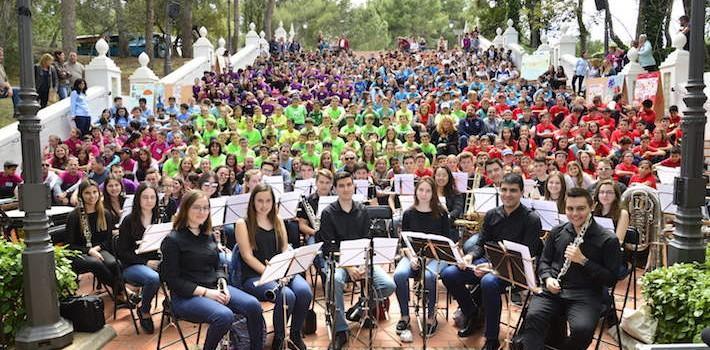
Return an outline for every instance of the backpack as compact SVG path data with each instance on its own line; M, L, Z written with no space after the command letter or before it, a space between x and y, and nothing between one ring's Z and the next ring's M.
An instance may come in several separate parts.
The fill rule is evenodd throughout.
M230 327L229 334L230 344L229 349L221 349L224 350L230 350L251 349L251 340L248 329L247 317L241 314L235 313L235 320ZM261 335L261 344L260 348L265 345L266 337L266 326L264 323L263 332Z

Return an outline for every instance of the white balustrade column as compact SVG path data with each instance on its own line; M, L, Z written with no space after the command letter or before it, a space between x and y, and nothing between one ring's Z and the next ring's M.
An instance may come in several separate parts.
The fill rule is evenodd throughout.
M102 86L111 94L106 96L105 106L111 105L112 97L121 96L122 92L121 87L121 70L111 58L107 57L110 45L102 38L97 41L95 46L98 56L94 57L91 61L85 68L85 75L88 87L97 86Z
M666 107L673 105L678 105L680 111L685 110L685 104L682 100L689 74L688 68L689 62L689 52L683 49L687 39L683 33L676 33L672 38L672 45L675 49L660 66L661 78L662 83L669 85L663 87L665 103Z
M207 30L204 26L199 29L200 38L193 44L194 57L207 57L208 67L204 70L211 70L211 69L215 63L214 56L214 47L211 42L207 38Z

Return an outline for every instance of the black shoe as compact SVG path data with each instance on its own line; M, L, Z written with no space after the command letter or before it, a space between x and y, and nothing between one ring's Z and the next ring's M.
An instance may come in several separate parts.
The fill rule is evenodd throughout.
M347 345L348 341L348 336L347 331L341 331L336 333L333 342L333 346L332 344L331 350L339 350L343 349L343 347Z
M346 311L345 316L348 321L355 322L359 322L362 317L363 313L364 299L359 299L356 304L355 304Z
M283 348L284 339L282 338L274 337L271 347L272 350L282 350Z
M290 341L288 345L289 349L294 350L307 350L307 346L303 340L302 336L300 332L295 332L290 335Z
M482 350L499 350L500 346L500 344L498 340L496 339L494 340L486 340L485 344Z
M362 324L362 328L365 329L371 329L375 327L375 323L374 323L372 318L366 318Z
M402 333L405 330L410 329L410 320L406 320L400 319L396 325L396 332L398 335Z
M144 317L140 309L137 309L138 313L139 321L140 324L142 329L148 334L153 334L154 332L154 326L153 321L149 313L147 318L144 318Z
M457 333L459 337L468 337L483 328L483 314L479 311L478 311L466 318L466 322L464 327L460 329Z
M435 333L438 327L438 321L436 318L432 324L427 323L426 327L427 331L427 333L426 337L428 338L432 337Z

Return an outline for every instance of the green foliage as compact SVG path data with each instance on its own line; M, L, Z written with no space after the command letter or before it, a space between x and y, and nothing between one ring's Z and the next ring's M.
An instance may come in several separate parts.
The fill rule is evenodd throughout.
M701 330L710 324L710 261L709 257L704 265L696 264L678 264L665 268L660 268L645 274L642 279L642 292L652 311L652 316L658 320L655 342L660 344L677 343L699 343ZM708 245L706 256L710 257L710 245Z
M26 312L24 306L22 255L24 248L24 243L14 243L0 238L0 344L11 344L14 340L15 333L19 330L26 320ZM65 298L74 295L78 288L76 273L72 270L69 258L78 253L61 247L54 247L55 273L57 277L57 292L59 299Z
M301 44L307 48L313 48L316 44L319 31L322 32L324 37L331 38L347 32L348 28L347 21L352 21L348 4L329 0L292 0L279 5L275 10L273 24L278 27L279 20L283 22L284 28L288 31L292 22L297 36ZM304 34L303 23L308 24Z
M390 36L393 38L404 36L424 36L430 44L441 35L444 35L451 30L449 27L449 18L442 10L442 4L441 0L431 0L427 1L411 0L373 0L367 6L374 6L377 12L387 23Z

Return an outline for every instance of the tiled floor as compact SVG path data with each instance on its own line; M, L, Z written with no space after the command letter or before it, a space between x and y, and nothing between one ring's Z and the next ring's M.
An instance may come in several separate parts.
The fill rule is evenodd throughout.
M113 302L106 297L105 301L107 322L114 327L118 336L103 349L113 350L143 350L156 349L161 306L153 310L155 314L153 318L156 330L153 335L143 334L137 335L130 320L130 312L126 309L118 309L117 319L113 319ZM466 338L458 338L452 317L457 305L454 300L449 306L449 321L445 319L446 299L445 290L439 281L439 327L436 333L428 342L428 348L435 349L479 349L483 344L484 340L481 334ZM401 343L395 331L395 325L399 319L399 309L394 295L390 296L391 306L388 320L379 322L377 331L375 332L373 346L377 349L423 349L422 339L418 334L418 329L413 318L414 343ZM317 292L316 310L318 327L315 334L306 336L304 340L310 349L327 349L329 341L328 334L325 324L322 289L318 287ZM519 308L514 305L508 313L505 302L501 320L505 324L511 317L511 325L516 321L519 315ZM367 348L368 330L363 330L358 340L353 340L354 336L351 336L350 349ZM172 326L166 328L163 335L162 345L179 339L176 329ZM621 307L626 286L626 281L620 282L615 290L617 306ZM81 292L86 293L91 293L91 276L83 275L81 281ZM182 329L187 334L197 331L197 325L183 322ZM501 325L500 339L504 339L511 333L511 328ZM272 329L272 311L267 311L265 315L268 330ZM189 349L202 349L195 346L195 335L188 338ZM600 349L619 349L616 345L602 343ZM167 349L183 349L182 344L178 342ZM357 325L351 324L351 330L354 334L360 329ZM603 338L606 342L614 343L606 333ZM273 306L264 302L264 310L270 310ZM270 349L271 335L268 336L266 349ZM350 306L350 298L346 296L346 307ZM634 307L630 297L628 307ZM638 290L631 295L641 295ZM206 329L203 326L202 338ZM594 348L594 342L590 348Z

